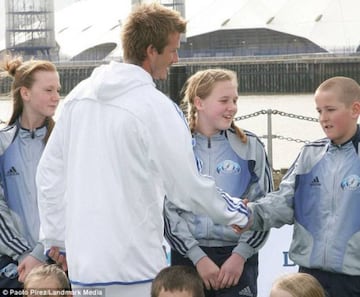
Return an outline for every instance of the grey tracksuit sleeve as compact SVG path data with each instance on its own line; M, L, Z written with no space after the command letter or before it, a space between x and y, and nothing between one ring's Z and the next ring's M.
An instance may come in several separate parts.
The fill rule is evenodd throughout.
M294 215L293 202L296 179L296 160L281 181L278 191L267 194L264 198L258 200L254 203L249 203L248 206L252 213L253 219L251 230L268 230L274 227L279 228L285 224L293 224L294 220Z
M5 201L2 193L0 193L0 255L6 255L16 260L22 255L26 253L31 249L29 244L26 240L21 234L16 227L13 219L9 209Z

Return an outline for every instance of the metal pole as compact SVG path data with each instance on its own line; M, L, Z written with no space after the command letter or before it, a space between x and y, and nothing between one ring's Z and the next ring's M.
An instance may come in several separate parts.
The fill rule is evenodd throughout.
M267 138L268 158L271 169L273 169L273 165L272 160L273 162L272 153L272 111L273 110L269 109L267 111L267 133L268 137Z

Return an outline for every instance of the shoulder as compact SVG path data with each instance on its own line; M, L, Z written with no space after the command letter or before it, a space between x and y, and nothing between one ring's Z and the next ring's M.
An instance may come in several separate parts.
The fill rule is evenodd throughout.
M0 155L2 155L12 142L15 137L17 132L17 128L16 124L15 124L8 126L0 130Z
M264 148L264 145L260 138L254 133L248 130L243 130L247 138L247 142L246 143L242 142L238 135L237 135L235 130L231 128L230 128L225 132L227 132L227 136L231 144L244 147L252 147L259 146L260 148Z
M327 138L322 138L324 139L321 139L307 143L303 146L302 150L305 151L319 151L325 149L329 146L330 142L331 141Z

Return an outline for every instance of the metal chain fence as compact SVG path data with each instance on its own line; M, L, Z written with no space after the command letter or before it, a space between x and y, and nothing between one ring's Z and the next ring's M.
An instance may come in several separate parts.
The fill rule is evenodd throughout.
M308 143L311 141L286 136L278 135L272 133L272 115L277 115L290 118L295 119L313 122L318 122L318 119L316 118L299 115L294 114L272 109L264 110L264 109L245 115L240 116L234 118L234 121L238 121L248 119L262 115L267 115L267 134L259 137L260 138L267 139L267 152L270 165L273 167L273 159L272 155L273 147L272 140L277 139L296 142L297 143Z

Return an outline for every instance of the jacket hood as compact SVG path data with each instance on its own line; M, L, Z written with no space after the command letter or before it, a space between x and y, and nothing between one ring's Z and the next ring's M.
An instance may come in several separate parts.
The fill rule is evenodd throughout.
M91 99L99 101L110 101L123 95L133 89L142 86L152 84L150 85L156 86L150 74L141 67L136 65L116 62L113 61L106 65L102 65L94 69L94 70L89 78L79 83L77 87L69 94L68 99L75 99L79 100L84 99Z

